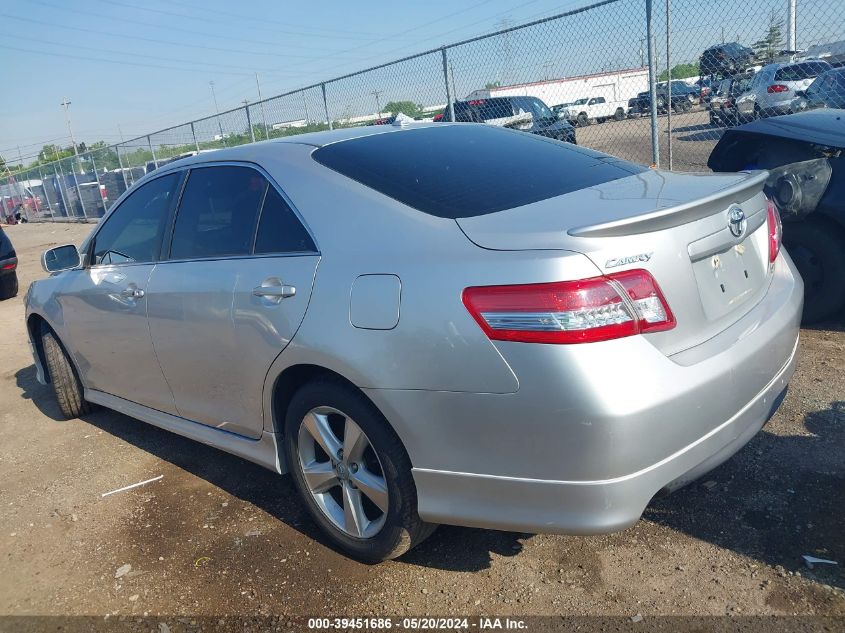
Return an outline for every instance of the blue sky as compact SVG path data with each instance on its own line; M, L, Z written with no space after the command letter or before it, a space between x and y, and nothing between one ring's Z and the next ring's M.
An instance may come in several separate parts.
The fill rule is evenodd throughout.
M259 73L264 98L461 39L589 4L583 0L428 0L424 3L325 0L318 2L191 0L5 0L0 5L0 155L16 164L18 144L26 161L45 143L70 144L61 101L68 97L76 140L116 142L156 130L215 113L209 81L213 81L220 110L232 109L245 99L258 99L254 73ZM515 82L638 66L644 33L643 0L623 0L617 4L545 26L468 46L451 53L459 96L496 79ZM715 1L673 0L673 61L693 61L704 47L719 41L724 26L728 42L738 37L745 45L762 35L770 8L785 14L786 0ZM381 103L403 97L426 103L443 102L439 55L331 85L334 118L347 108L361 114L375 111L373 90L378 90ZM845 10L837 0L799 0L799 46L844 38ZM316 90L306 95L277 101L268 117L277 120L300 117L302 109L313 111L323 105ZM665 51L663 1L657 0L658 50Z

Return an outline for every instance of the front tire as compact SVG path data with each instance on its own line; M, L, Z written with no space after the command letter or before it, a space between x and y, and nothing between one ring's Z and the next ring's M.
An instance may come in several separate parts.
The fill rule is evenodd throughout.
M784 244L804 280L805 288L805 298L802 321L808 325L834 316L845 307L845 239L841 232L819 223L804 221L786 224L784 235Z
M83 388L76 371L54 332L46 326L42 329L41 341L49 377L58 403L63 416L67 419L77 418L84 414L90 412L90 405L84 398Z
M585 127L589 125L589 119L585 113L581 113L577 115L576 124L580 127Z
M284 445L287 462L295 485L312 517L335 546L357 559L371 564L398 557L427 538L437 526L421 521L418 515L416 490L411 473L410 461L399 439L376 407L357 389L340 381L326 379L303 385L292 398L286 417Z
M614 120L618 122L618 121L622 121L625 117L625 113L623 109L621 108L617 108L614 114Z

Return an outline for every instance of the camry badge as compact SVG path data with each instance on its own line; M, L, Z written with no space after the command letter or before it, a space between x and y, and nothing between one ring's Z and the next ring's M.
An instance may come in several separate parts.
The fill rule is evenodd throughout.
M643 262L648 262L651 258L654 252L648 252L635 255L617 258L612 258L606 261L605 268L611 268L634 263Z
M728 225L732 235L735 237L741 237L745 230L746 226L746 218L742 209L738 206L732 206L728 213Z

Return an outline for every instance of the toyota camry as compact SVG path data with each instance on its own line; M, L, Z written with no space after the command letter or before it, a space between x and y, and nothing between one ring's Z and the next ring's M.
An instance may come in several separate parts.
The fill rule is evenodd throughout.
M779 212L763 193L766 171L691 175L655 170L552 139L482 124L397 124L300 135L193 156L161 167L127 191L80 246L58 246L42 255L49 277L32 284L26 297L26 318L39 380L51 384L66 417L84 416L93 404L106 407L288 474L316 523L338 548L361 560L378 561L398 556L428 536L439 523L520 531L589 534L620 530L636 522L653 496L685 485L730 457L761 429L781 402L795 364L803 284L781 243Z

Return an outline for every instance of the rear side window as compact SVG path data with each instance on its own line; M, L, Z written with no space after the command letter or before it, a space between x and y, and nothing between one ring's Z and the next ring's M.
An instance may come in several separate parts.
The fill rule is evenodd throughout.
M774 81L798 81L815 77L831 68L827 64L816 62L806 62L804 63L796 64L780 68L776 71Z
M274 188L270 186L266 196L260 218L254 252L258 254L303 252L312 252L316 250L312 240L292 210L281 196Z
M317 149L312 155L317 162L404 204L433 216L452 219L478 216L532 203L642 172L645 168L623 160L528 133L484 125L441 125L422 128L394 131L333 143Z
M191 169L181 200L173 232L170 255L171 259L185 259L245 255L250 254L258 215L268 184L267 180L257 171L248 167L230 166L214 166Z
M146 263L154 261L158 258L167 218L181 174L174 173L153 180L141 186L127 197L105 221L101 229L96 233L94 245L94 264Z

